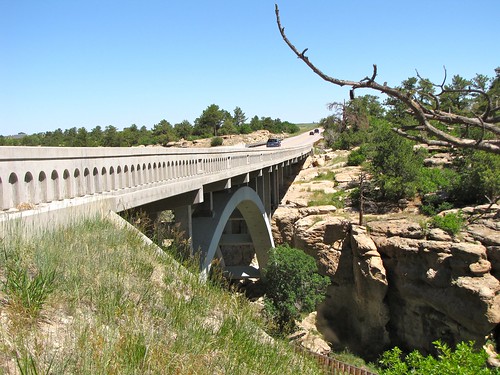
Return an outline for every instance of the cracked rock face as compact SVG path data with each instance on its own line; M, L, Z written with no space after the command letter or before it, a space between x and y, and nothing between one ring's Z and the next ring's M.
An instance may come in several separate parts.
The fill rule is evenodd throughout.
M486 336L499 333L500 319L500 247L496 219L486 219L469 228L459 240L439 231L425 231L417 224L404 219L370 222L367 229L348 222L343 218L317 212L308 213L294 208L281 214L279 209L275 214L275 232L280 234L277 243L286 242L315 257L321 273L329 276L331 280L326 299L318 308L317 326L334 349L347 348L370 359L374 359L386 348L397 345L405 349L417 349L427 352L431 350L433 340L440 339L452 345L464 340L474 340L479 344L484 344Z

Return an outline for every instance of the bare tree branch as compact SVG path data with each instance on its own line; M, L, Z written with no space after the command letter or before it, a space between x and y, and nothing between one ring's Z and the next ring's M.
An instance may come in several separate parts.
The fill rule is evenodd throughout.
M354 90L360 88L370 88L402 102L406 105L410 113L417 121L420 127L427 135L418 136L412 135L400 128L393 129L397 134L428 144L437 144L460 148L472 148L500 155L500 143L498 138L500 134L499 117L494 114L499 108L492 108L491 99L484 91L470 88L462 90L450 90L445 88L447 72L444 66L444 78L441 84L437 85L427 80L422 80L442 89L438 95L420 90L419 95L429 97L434 101L434 108L430 109L410 93L389 86L385 83L381 85L375 81L377 74L377 67L374 63L372 75L359 81L340 79L326 74L313 64L305 54L307 48L300 52L289 40L281 23L278 5L276 3L275 10L277 24L283 40L295 54L301 60L317 75L324 80L338 86L351 86L350 95L352 100L354 96ZM485 112L479 117L475 114L471 117L441 111L439 97L445 93L453 92L482 95L488 102ZM455 136L450 132L442 130L433 125L430 121L436 121L449 126L471 126L487 131L497 135L496 139L484 139L482 135L479 139L471 139ZM437 140L432 139L431 137L437 138Z

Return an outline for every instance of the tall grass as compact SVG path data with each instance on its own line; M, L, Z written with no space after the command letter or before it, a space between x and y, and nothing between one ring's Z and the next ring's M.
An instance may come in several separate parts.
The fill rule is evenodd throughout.
M321 372L314 361L294 352L287 342L269 338L263 331L264 325L255 308L241 295L227 292L213 284L204 282L195 274L188 271L167 255L161 255L156 247L144 243L140 235L126 227L119 227L105 219L84 220L66 230L45 234L38 238L22 238L4 246L4 256L0 258L0 279L2 283L0 294L0 373L106 374L317 374ZM39 274L47 287L32 287L41 291L44 298L38 298L38 313L31 316L31 325L15 318L23 312L14 309L16 298L9 280L12 276L12 264L16 264L20 279L29 287Z
M343 208L345 204L345 200L348 195L346 191L341 190L333 193L327 193L323 190L316 190L312 192L312 195L308 202L308 206L312 206L333 205L339 208Z
M320 181L331 181L335 182L335 172L331 170L326 170L328 171L325 171L318 173L318 175L313 178L313 180Z

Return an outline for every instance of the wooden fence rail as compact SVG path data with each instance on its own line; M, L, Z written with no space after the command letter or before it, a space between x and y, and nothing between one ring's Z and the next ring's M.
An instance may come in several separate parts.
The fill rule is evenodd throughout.
M295 351L306 354L314 357L326 373L334 375L377 375L377 374L365 369L360 368L343 362L325 355L314 353L301 346L294 345Z

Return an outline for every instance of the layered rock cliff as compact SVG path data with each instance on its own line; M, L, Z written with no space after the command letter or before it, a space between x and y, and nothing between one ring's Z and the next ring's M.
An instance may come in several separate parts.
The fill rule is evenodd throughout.
M452 344L471 339L482 345L488 336L498 335L500 320L500 283L498 279L500 245L489 236L487 245L473 239L472 234L464 233L461 240L448 238L437 240L418 225L407 220L372 221L365 227L359 226L341 217L323 213L303 216L308 210L288 209L277 210L274 217L275 242L287 242L313 256L317 259L321 272L331 278L327 299L318 310L318 327L333 347L338 349L346 347L369 358L376 356L389 347L396 345L406 349L419 349L425 352L432 350L432 341L440 339Z

